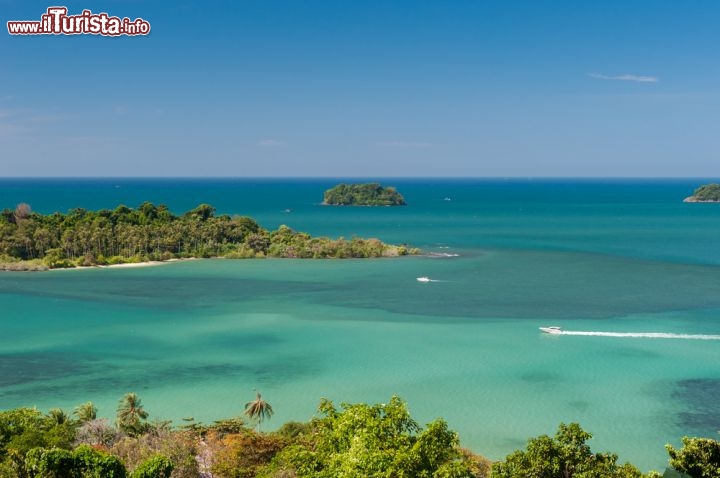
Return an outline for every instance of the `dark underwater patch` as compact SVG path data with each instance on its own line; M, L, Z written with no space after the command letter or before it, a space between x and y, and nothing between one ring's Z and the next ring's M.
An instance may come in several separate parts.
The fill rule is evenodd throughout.
M98 270L82 273L66 272L63 281L58 281L54 272L47 276L38 278L35 282L25 281L5 282L0 289L0 293L13 294L35 299L58 299L127 307L137 307L162 311L173 311L214 307L218 304L236 303L280 295L285 296L293 293L302 295L327 290L330 286L317 283L281 280L265 280L223 277L221 278L164 276L156 277L144 270L136 275L117 275L113 277L94 277L89 272L102 273L107 271ZM102 288L98 287L98 283L102 283Z
M574 410L580 412L586 412L590 407L590 403L586 401L582 400L576 400L568 402L568 406Z
M196 337L195 342L205 347L209 347L232 350L264 348L273 346L277 346L283 341L277 336L272 334L258 333L225 333L219 333L207 334Z
M717 434L720 429L720 378L704 378L684 380L677 382L676 387L672 394L673 398L680 402L684 411L679 413L677 417L679 426L690 434L717 438Z
M33 396L44 397L53 396L57 398L77 396L78 390L88 397L111 390L116 391L119 396L129 391L140 391L181 383L188 385L215 381L219 378L231 378L239 383L256 384L279 385L319 373L319 366L316 360L300 357L291 357L283 356L271 361L249 364L227 363L211 363L198 365L174 364L159 367L146 361L139 361L129 366L119 367L115 366L77 367L69 373L50 375L36 374L32 380L18 381L8 385L15 386L0 389L0 406L20 406L28 403L16 404L17 400ZM61 382L54 381L67 375L68 379Z
M70 354L54 352L33 352L18 354L0 354L0 387L5 387L60 378L71 375L79 375L87 373L96 366L85 358Z

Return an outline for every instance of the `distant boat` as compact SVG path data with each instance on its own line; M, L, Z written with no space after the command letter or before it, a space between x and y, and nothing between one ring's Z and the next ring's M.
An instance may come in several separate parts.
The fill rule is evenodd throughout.
M561 327L557 326L550 326L548 327L539 327L540 330L545 333L552 334L561 334L562 332Z
M450 201L453 200L449 197L446 197L445 196L444 201Z
M422 277L418 277L416 280L420 282L431 282L431 279L428 277L424 276Z
M288 208L283 211L285 213L291 213L292 211L292 209Z

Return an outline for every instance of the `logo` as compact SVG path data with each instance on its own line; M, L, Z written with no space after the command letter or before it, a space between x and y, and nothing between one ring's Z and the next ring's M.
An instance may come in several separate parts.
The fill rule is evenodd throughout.
M89 34L107 36L119 36L123 35L132 36L149 34L151 29L150 23L140 18L133 20L111 16L106 13L93 14L88 8L78 15L68 15L68 8L59 6L47 8L47 13L42 15L40 21L7 21L8 33L14 35L66 35Z

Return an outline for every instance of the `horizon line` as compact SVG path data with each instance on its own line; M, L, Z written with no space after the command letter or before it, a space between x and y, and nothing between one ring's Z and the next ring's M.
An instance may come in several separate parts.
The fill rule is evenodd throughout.
M0 177L0 181L7 180L94 180L103 179L126 180L141 179L164 180L206 180L210 179L219 180L375 180L384 179L393 180L397 179L422 180L509 180L513 179L524 180L634 180L642 179L647 180L695 180L720 179L720 176L508 176L504 175L492 176L365 176L231 176L150 176L8 176Z

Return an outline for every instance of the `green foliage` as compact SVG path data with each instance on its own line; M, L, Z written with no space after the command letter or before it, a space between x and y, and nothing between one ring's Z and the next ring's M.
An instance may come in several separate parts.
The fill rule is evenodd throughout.
M686 474L693 478L720 478L720 442L713 439L682 437L682 446L679 450L674 448L670 445L665 445L670 457L670 466L676 470Z
M260 433L247 428L241 417L223 420L209 426L197 425L191 429L171 429L169 422L146 423L147 416L137 395L127 393L120 402L118 417L136 417L129 421L131 436L122 436L103 419L95 419L96 408L89 402L77 407L75 414L85 420L75 434L77 425L61 409L51 409L46 415L33 408L21 408L0 412L0 478L125 478L127 469L134 469L129 477L140 478L157 477L194 478L211 473L218 478L351 477L485 478L491 475L496 478L661 478L656 471L643 476L632 464L617 464L617 454L593 453L587 443L592 437L576 423L560 425L554 438L545 435L529 440L526 450L517 451L492 466L487 459L459 447L457 435L439 418L422 429L411 417L406 404L396 396L387 404L343 404L340 409L324 399L319 405L320 417L307 423L289 422L273 433ZM685 437L679 450L667 445L671 468L665 471L664 477L720 478L720 442L710 439ZM259 395L247 405L249 417L268 416L268 405ZM72 442L83 443L72 451ZM111 454L95 448L109 449Z
M325 190L323 203L327 205L373 206L396 206L407 205L401 194L393 187L384 187L377 183L367 183L365 184L340 184L326 191Z
M275 433L279 436L285 438L289 440L295 440L302 436L306 436L310 435L313 431L313 427L311 423L305 422L301 422L291 421L283 424Z
M80 423L88 422L97 419L97 409L92 402L87 402L80 405L75 408L73 413L77 418Z
M34 448L27 453L25 460L25 472L28 478L125 478L126 472L124 465L117 457L94 449L86 445L82 445L72 452L67 450L55 448L50 449Z
M173 463L166 457L161 455L157 455L151 458L150 458L141 464L130 474L130 478L169 478L174 468Z
M202 221L206 221L214 216L215 212L215 208L207 204L202 204L192 210L187 212L185 215L187 217Z
M6 254L0 254L0 271L43 271L48 270L49 267L41 260L37 259L33 260L22 260L18 258L9 256Z
M31 449L38 447L53 447L69 449L74 439L75 433L74 424L67 420L58 423L57 418L50 415L43 415L39 410L32 408L20 408L11 410L0 412L0 460L4 459L11 451L22 457Z
M70 421L70 417L60 408L54 408L49 410L47 415L49 419L57 425L62 425L67 423Z
M120 401L118 406L116 424L120 430L130 435L136 435L140 434L146 430L148 426L146 420L149 414L144 409L140 398L134 393L126 393Z
M67 268L79 266L104 265L192 257L213 257L244 258L267 257L309 258L380 257L384 256L403 255L399 247L386 245L376 239L334 240L322 237L315 238L283 226L272 232L265 231L251 217L216 215L214 206L203 204L180 216L175 216L164 206L145 202L136 209L120 206L114 210L89 211L82 209L74 209L65 214L40 215L22 210L18 213L7 209L0 213L0 270L42 270L48 268Z
M304 439L280 452L261 476L277 476L283 471L293 472L299 477L434 477L472 477L471 467L459 452L457 435L449 429L444 421L439 419L431 423L423 431L411 417L405 403L396 396L387 404L343 404L343 410L337 410L330 401L323 400L320 405L320 411L324 416L313 421L314 433L310 436L303 435Z
M80 445L73 453L77 464L82 471L81 477L86 478L124 478L126 475L126 470L122 462L115 456L95 449L87 445Z
M240 433L248 429L246 428L245 420L241 417L233 417L231 418L215 421L214 424L209 426L208 429L221 435L237 433Z
M393 246L385 244L377 239L369 239L353 238L349 241L341 237L335 240L323 237L314 238L305 233L295 231L282 224L276 231L271 232L269 236L270 240L266 253L268 257L303 258L365 258L398 256L408 254L408 250L401 246ZM415 253L420 252L415 249Z
M51 449L37 448L33 448L26 453L25 462L25 470L29 478L74 478L80 474L73 455L71 451L55 448Z
M590 447L585 443L593 436L586 432L576 422L568 425L561 423L554 438L545 435L529 440L526 450L514 452L503 461L495 463L492 468L492 476L499 478L636 478L643 476L636 468L629 464L617 465L617 455L606 453L592 453Z
M708 184L698 187L694 192L693 196L696 200L703 201L720 201L720 184Z

